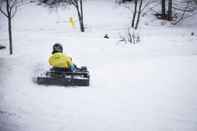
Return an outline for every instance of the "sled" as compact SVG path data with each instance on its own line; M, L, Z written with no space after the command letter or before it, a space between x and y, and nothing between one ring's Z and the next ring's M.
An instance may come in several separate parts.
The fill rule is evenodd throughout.
M90 79L89 72L86 67L80 67L82 68L78 68L75 72L63 71L57 71L53 69L50 69L50 70L46 72L41 74L41 75L37 77L36 82L37 83L40 85L51 85L68 86L89 86L89 81Z

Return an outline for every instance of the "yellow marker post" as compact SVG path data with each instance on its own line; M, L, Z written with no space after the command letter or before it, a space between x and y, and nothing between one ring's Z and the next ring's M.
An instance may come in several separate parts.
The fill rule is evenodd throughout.
M75 22L73 18L71 16L69 19L69 23L68 21L70 27L73 28L75 27Z

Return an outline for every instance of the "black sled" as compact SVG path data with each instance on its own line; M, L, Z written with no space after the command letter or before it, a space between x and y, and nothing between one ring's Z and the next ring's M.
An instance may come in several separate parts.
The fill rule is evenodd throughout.
M52 85L69 86L89 86L89 81L90 79L89 72L86 67L80 67L82 68L78 68L75 72L63 71L57 70L53 68L37 77L35 82L41 85Z

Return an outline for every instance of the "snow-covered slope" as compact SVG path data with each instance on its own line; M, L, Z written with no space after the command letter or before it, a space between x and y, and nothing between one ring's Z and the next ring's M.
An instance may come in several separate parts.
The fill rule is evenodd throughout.
M140 30L141 42L135 45L126 44L118 42L120 34L124 34L130 21L130 15L128 10L122 6L118 6L110 1L98 0L84 2L85 14L85 22L87 29L85 33L80 33L78 27L73 29L68 26L68 21L69 17L76 15L72 8L66 9L60 9L56 12L52 12L46 8L32 4L19 9L14 21L14 56L8 56L8 49L4 50L0 50L0 131L129 131L133 130L138 131L193 131L197 130L197 118L195 117L197 106L196 97L197 75L197 32L193 20L189 20L181 26L161 26L157 20L151 20L146 16L142 18ZM49 69L47 61L51 51L51 47L55 42L59 42L63 44L65 52L73 57L74 62L79 66L85 65L89 68L91 76L91 87L67 88L56 86L39 86L32 82L32 78L40 72ZM7 45L8 41L6 22L1 16L0 29L0 44ZM110 39L103 39L104 34L109 34ZM192 37L191 32L195 33ZM77 20L77 16L73 17Z

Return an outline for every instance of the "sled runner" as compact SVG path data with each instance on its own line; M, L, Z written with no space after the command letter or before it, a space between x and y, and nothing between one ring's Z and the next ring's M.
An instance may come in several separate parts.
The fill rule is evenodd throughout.
M80 67L82 68L78 68L75 72L68 71L64 71L53 69L53 68L37 77L36 81L38 84L47 85L54 85L71 86L89 86L89 81L90 79L89 72L86 67Z

